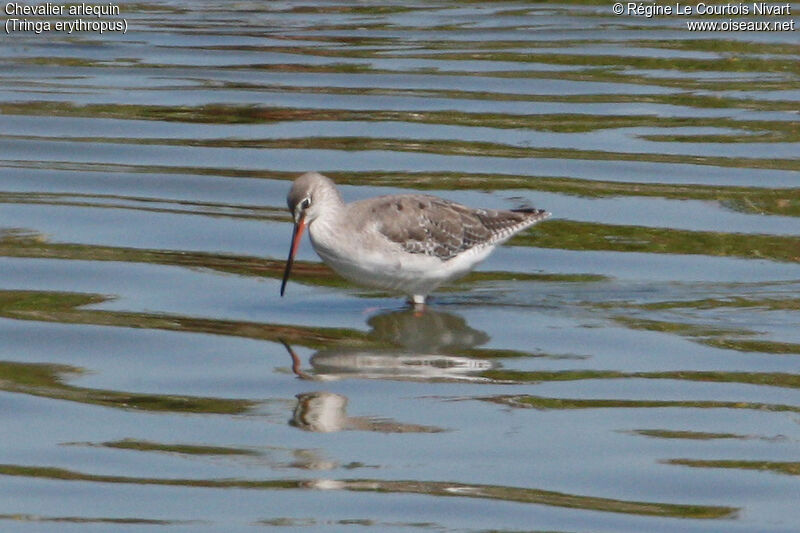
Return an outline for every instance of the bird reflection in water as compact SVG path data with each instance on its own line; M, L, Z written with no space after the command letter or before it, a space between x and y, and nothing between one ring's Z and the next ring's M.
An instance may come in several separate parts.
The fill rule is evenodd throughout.
M373 379L460 381L481 381L480 373L496 366L492 361L457 354L488 342L489 336L484 332L471 328L462 317L454 314L427 310L422 314L410 309L377 314L366 322L372 329L368 336L378 346L374 349L338 347L319 351L310 357L311 371L303 371L301 360L289 344L283 343L292 358L292 371L301 379L317 381L329 381L351 377ZM328 392L313 392L297 395L298 401L290 424L309 431L330 432L345 430L363 430L394 433L401 432L439 432L441 428L396 422L391 420L366 417L349 417L346 412L348 400L344 395Z
M429 309L421 314L409 309L378 314L370 318L367 323L372 329L367 336L375 342L376 348L350 347L337 347L319 351L310 357L311 372L303 371L300 359L288 343L283 343L292 358L292 370L300 378L318 380L333 380L347 377L422 380L460 380L475 381L482 380L480 373L495 367L495 363L490 360L458 355L489 341L489 336L484 332L471 328L461 316L450 313L438 312Z
M347 415L346 408L348 401L347 397L334 393L321 391L319 392L305 393L297 395L298 402L294 410L290 425L308 431L326 433L347 430L373 431L383 433L438 433L446 430L438 427L398 422L390 419L364 416L360 417L351 417Z

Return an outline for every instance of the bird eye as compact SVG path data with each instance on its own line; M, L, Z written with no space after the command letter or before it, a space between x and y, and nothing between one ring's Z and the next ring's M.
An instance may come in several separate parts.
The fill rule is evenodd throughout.
M310 206L311 202L311 201L310 197L307 197L303 199L300 204L301 209L305 210L306 209Z

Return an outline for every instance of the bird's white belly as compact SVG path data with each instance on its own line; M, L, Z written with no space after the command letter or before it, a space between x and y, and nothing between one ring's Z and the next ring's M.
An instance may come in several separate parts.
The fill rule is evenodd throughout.
M427 295L444 282L463 276L491 252L491 246L460 255L445 261L438 258L419 253L415 254L406 252L400 248L379 251L363 248L356 250L340 250L332 248L312 237L312 243L316 251L326 264L343 277L359 285L404 293L410 295Z

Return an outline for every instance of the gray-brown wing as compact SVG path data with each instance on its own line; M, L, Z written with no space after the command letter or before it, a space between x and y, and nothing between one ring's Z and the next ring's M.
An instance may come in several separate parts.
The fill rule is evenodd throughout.
M548 216L543 210L529 209L508 211L504 210L474 209L436 197L419 195L401 195L375 199L372 206L373 216L379 216L378 230L391 241L398 243L408 252L425 254L447 260L473 247L495 244Z

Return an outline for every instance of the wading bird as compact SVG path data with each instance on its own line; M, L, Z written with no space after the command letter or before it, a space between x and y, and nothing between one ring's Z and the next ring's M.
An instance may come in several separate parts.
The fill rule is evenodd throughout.
M357 284L407 295L414 305L423 305L428 294L444 283L465 275L490 254L494 248L515 234L548 217L550 213L543 210L530 208L509 210L473 209L451 201L423 194L386 195L345 204L333 181L319 173L311 172L301 175L293 184L286 200L294 221L291 245L280 289L283 297L298 246L305 228L309 233L313 247L325 263L341 276Z

